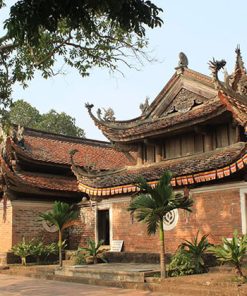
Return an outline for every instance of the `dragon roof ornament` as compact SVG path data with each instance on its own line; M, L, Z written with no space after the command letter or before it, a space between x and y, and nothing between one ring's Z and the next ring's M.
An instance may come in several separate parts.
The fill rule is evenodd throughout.
M228 74L226 70L225 69L224 76L224 83L220 81L219 77L218 76L219 71L224 68L226 64L226 60L222 60L218 61L213 58L213 60L209 62L209 67L211 71L213 77L213 81L215 85L216 89L220 90L233 97L235 97L241 102L245 104L247 104L247 80L246 69L245 69L240 50L239 46L235 49L236 55L236 60L234 72L230 75Z

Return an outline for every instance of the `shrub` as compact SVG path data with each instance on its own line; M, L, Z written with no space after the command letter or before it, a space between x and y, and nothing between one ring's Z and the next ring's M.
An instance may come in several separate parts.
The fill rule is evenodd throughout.
M195 268L195 272L193 273L198 274L203 273L207 271L203 257L203 255L211 245L208 241L207 239L208 235L203 235L199 241L199 231L198 231L196 236L195 237L191 242L187 240L186 239L184 243L182 243L182 245L185 251L189 254L193 261Z
M53 243L45 245L43 241L39 241L36 240L32 241L31 242L31 254L29 254L33 256L37 259L36 260L38 264L42 258L42 261L46 261L47 257L52 254L57 254L58 252L58 248L56 243Z
M242 261L247 251L247 235L239 236L238 237L238 233L235 229L232 240L225 238L222 239L222 244L217 246L211 247L209 250L216 256L217 260L224 264L225 263L229 263L233 264L235 268L237 273L240 277L244 277L242 270Z
M183 275L187 275L194 274L195 270L195 266L193 260L189 254L188 251L187 253L181 245L173 256L172 255L171 261L169 265L168 271L168 275L173 277Z
M169 272L168 272L170 276L174 276L194 274L198 274L202 273L207 272L207 269L204 262L203 255L207 249L211 246L207 239L207 235L202 236L199 241L199 230L196 236L192 241L185 240L185 242L181 244L176 252L172 257L171 262L169 265Z
M22 265L26 266L26 258L31 255L32 243L33 242L26 242L24 236L21 242L20 242L14 246L12 248L13 253L21 258L21 261Z
M52 244L45 245L43 241L34 240L34 239L28 242L25 241L25 238L23 238L22 242L18 243L17 245L13 246L12 250L14 254L20 257L21 257L22 265L26 265L26 259L28 256L32 256L36 258L37 263L39 263L42 256L45 260L51 254L56 254L58 251L57 245L54 243L50 243Z
M85 258L86 262L88 261L89 263L90 259L92 259L92 263L96 264L98 261L98 259L102 260L103 262L107 262L104 257L104 250L100 250L100 248L103 244L104 242L105 241L101 240L97 243L92 239L89 239L87 242L88 246L86 247L82 247L78 248L78 251L84 251L85 253Z
M74 264L77 265L82 265L86 264L86 254L79 251L78 250L76 256L75 254Z

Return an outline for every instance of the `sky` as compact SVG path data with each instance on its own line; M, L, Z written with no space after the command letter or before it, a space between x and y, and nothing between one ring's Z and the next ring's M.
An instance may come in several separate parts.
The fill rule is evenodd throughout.
M111 74L106 70L95 68L87 78L80 77L76 70L66 68L66 74L45 80L38 75L31 81L28 88L24 90L19 86L14 89L14 99L24 99L43 113L53 109L59 112L65 112L76 119L76 124L85 130L87 138L106 140L100 131L95 127L84 106L86 102L94 103L95 109L112 107L118 120L127 120L140 115L139 105L149 96L151 103L174 73L174 69L178 63L178 54L182 51L187 55L189 62L189 68L210 76L208 62L213 58L227 60L227 69L231 74L235 61L235 48L240 43L243 59L247 61L247 40L246 36L247 20L247 0L228 1L224 0L209 0L205 1L191 0L179 0L175 1L153 0L152 2L163 9L161 16L164 21L163 27L152 30L148 28L146 35L149 39L149 46L147 50L151 52L152 57L156 58L158 62L150 63L146 62L139 72L133 69L121 68L124 73L124 77L117 73ZM0 17L0 22L7 14L7 9ZM7 4L15 1L7 0Z

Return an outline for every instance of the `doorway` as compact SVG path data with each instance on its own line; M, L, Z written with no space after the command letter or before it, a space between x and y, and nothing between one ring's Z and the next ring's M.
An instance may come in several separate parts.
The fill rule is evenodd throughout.
M105 209L107 210L98 210L98 219L97 223L98 235L98 241L102 240L105 242L102 244L106 245L110 245L110 220L109 209Z

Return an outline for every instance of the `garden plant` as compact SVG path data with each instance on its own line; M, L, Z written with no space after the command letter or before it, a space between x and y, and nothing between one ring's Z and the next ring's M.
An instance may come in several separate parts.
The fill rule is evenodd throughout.
M165 262L166 264L165 255L164 230L163 221L166 214L175 209L183 209L190 212L193 202L189 197L184 195L180 193L174 193L171 183L172 173L166 170L154 188L142 177L138 178L137 185L140 190L140 194L133 199L129 205L128 210L133 214L134 214L138 221L141 221L147 224L147 231L149 235L155 234L159 229L160 249L160 258L161 278L166 277Z
M237 231L235 229L232 239L223 238L222 240L222 244L217 246L211 247L210 250L222 264L227 263L228 263L232 264L235 268L237 275L242 278L246 278L245 277L242 270L242 263L243 259L246 254L247 250L247 235L239 236Z
M208 235L203 235L199 240L199 230L195 237L192 241L187 240L178 247L178 249L172 258L171 262L169 265L169 275L174 276L194 274L198 274L202 273L207 272L207 268L205 264L203 256L210 246L212 246L207 239Z
M87 242L88 246L86 247L82 247L78 248L78 252L83 251L85 252L85 261L87 262L89 262L91 258L94 264L98 263L98 259L102 260L103 262L107 262L104 258L104 250L100 249L104 242L105 241L101 240L97 243L92 239L89 239Z
M65 229L73 225L73 223L78 217L78 211L75 207L63 202L57 201L53 204L53 207L51 211L43 213L40 214L41 219L46 221L57 227L58 231L58 238L59 260L59 265L61 268L63 263L62 261L62 257L63 241L62 236Z

